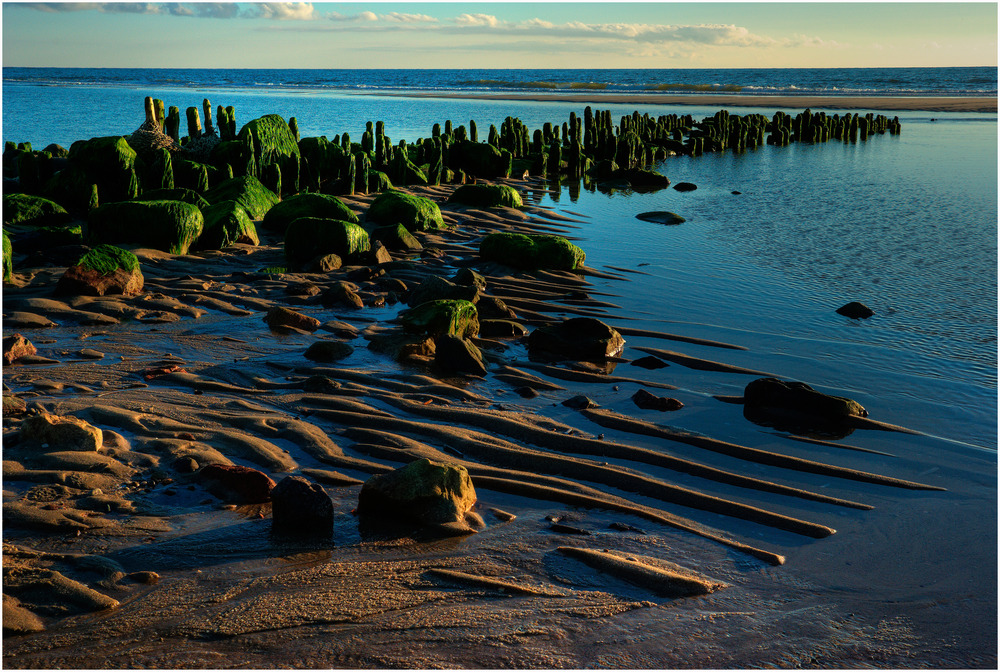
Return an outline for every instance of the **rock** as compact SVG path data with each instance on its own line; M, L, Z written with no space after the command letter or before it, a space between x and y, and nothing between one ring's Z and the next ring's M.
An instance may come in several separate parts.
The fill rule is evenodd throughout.
M595 408L599 408L599 405L588 397L582 395L578 395L562 401L562 406L563 405L576 410Z
M406 227L401 224L379 226L374 228L369 237L384 244L388 249L406 252L423 250L423 246L409 231Z
M639 389L632 397L633 402L640 408L647 410L670 411L678 410L683 407L683 403L674 398L660 397L653 394L643 389Z
M484 260L496 262L517 268L532 270L546 269L555 270L573 270L583 263L586 257L584 251L563 237L551 235L531 235L503 232L488 234L480 244L479 256Z
M485 143L466 141L459 141L452 144L449 148L449 167L457 171L461 170L467 174L482 178L505 178L510 174L511 166L511 157L492 145Z
M514 389L514 392L523 398L530 399L538 397L539 395L538 391L533 388L529 386L525 385Z
M470 268L461 268L452 279L452 282L457 285L468 286L473 286L481 291L485 291L487 287L487 281L485 277Z
M180 201L125 201L105 204L92 211L88 219L88 236L93 241L113 244L129 242L179 255L187 254L188 250L201 234L204 226L204 219L200 209L194 205Z
M308 359L321 362L331 362L338 361L347 357L353 353L353 347L345 343L338 341L317 341L311 345L306 351L304 355Z
M259 237L255 225L241 205L237 202L232 200L225 200L202 208L204 223L202 234L196 242L195 247L200 250L215 250L236 244L259 245Z
M519 193L512 187L504 185L468 184L460 186L448 199L448 203L456 203L473 206L478 208L489 207L506 207L519 208L524 206Z
M199 193L191 189L183 188L161 188L144 191L139 197L133 200L140 201L148 201L171 200L181 201L195 205L204 212L205 208L209 207L209 202L204 199Z
M204 194L205 200L214 205L223 201L235 201L246 213L251 220L261 220L271 208L279 203L279 197L268 189L255 177L249 176L236 177L226 180L214 187Z
M369 251L361 255L360 258L364 263L374 266L392 262L393 260L389 251L380 241L373 242Z
M319 328L321 322L317 319L284 307L274 306L269 310L264 319L270 328L277 329L288 327L305 331L312 332Z
M410 161L404 150L395 152L391 161L387 167L387 178L390 178L392 182L402 185L423 185L428 184L428 179L426 174L417 166Z
M275 482L260 470L238 465L210 464L203 467L198 473L200 478L210 482L210 489L221 498L242 503L260 503L269 501L271 491L275 486Z
M293 220L288 226L285 235L285 258L291 266L302 266L319 255L335 254L342 259L358 258L361 254L371 249L368 233L358 224L340 220L308 217Z
M359 333L359 329L355 326L345 322L336 320L331 320L321 325L321 329L332 333L339 338L350 339L358 338Z
M360 309L364 307L363 301L356 291L356 286L346 282L338 281L332 285L321 297L321 302L324 307L346 307L356 309Z
M485 377L487 370L483 362L482 354L474 344L467 340L451 334L444 334L436 339L435 364L444 369L450 371Z
M651 211L636 215L636 218L644 221L668 225L676 225L684 222L687 220L673 212L663 211Z
M335 254L330 253L319 256L315 258L303 266L305 272L322 273L328 273L334 270L341 268L343 262L340 256Z
M19 600L5 593L2 597L2 611L3 631L4 635L18 635L44 631L45 627L41 619L36 614L22 606Z
M875 314L871 309L864 304L859 302L851 302L841 307L836 310L837 313L853 319L865 319L870 317Z
M36 355L38 349L26 338L20 334L16 333L11 336L3 338L3 361L4 365L9 365L21 357Z
M272 165L280 166L283 173L290 162L294 162L297 166L300 155L300 151L294 134L287 123L279 114L269 114L253 120L243 126L238 135L238 140L245 145L252 139L257 166L259 170Z
M444 334L452 334L462 338L475 337L479 332L478 314L475 305L467 301L459 300L434 300L419 305L401 313L399 319L404 329L410 333L425 334L435 338Z
M374 193L388 191L393 189L393 185L389 177L386 173L377 170L371 169L367 171L367 189L368 193Z
M332 499L319 484L313 483L300 476L287 476L278 483L271 492L272 508L272 532L276 534L331 536L333 529L334 509Z
M482 338L520 338L527 335L528 331L526 327L516 321L501 319L481 319L479 336Z
M746 386L744 393L745 411L783 420L801 421L808 424L815 423L840 424L852 416L867 417L867 411L857 402L847 398L824 394L801 382L787 382L772 378L762 378L753 381Z
M397 361L404 362L413 357L426 358L431 357L435 354L436 346L434 339L425 335L413 335L395 331L368 336L368 348L373 351L387 355Z
M74 224L63 226L47 226L34 228L20 233L15 238L19 252L31 255L25 264L34 264L35 255L44 251L66 246L80 246L83 242L83 232L81 224Z
M594 318L579 317L566 320L554 325L538 327L528 337L529 354L533 357L561 360L597 360L618 355L622 351L625 341L617 331L606 324Z
M425 525L438 525L465 522L465 518L476 502L476 493L471 479L465 467L453 464L436 463L426 459L420 459L392 472L373 476L366 481L359 495L358 514L377 515L405 519Z
M411 287L407 300L407 304L412 307L432 300L461 300L476 303L479 298L479 291L475 286L463 285L458 285L440 276L431 276L415 287Z
M296 195L285 199L271 208L263 217L262 226L268 229L285 232L293 221L303 217L338 220L355 224L359 221L357 215L340 200L334 196L317 193L307 193Z
M78 171L83 174L82 181L86 184L96 184L101 200L107 203L111 203L132 198L138 195L138 181L134 171L137 154L129 145L125 138L120 136L109 136L74 142L70 148L68 157L71 168L59 172L64 173Z
M135 296L142 292L144 281L138 258L130 251L108 244L101 244L93 248L81 257L75 265L68 267L59 280L55 289L55 295L84 296L101 296L112 295Z
M103 434L102 430L81 419L71 416L58 416L43 412L27 418L22 422L20 429L20 444L40 446L45 452L68 451L85 451L94 452L99 451L103 444Z
M136 571L127 575L128 578L137 583L148 585L154 585L158 583L160 579L160 575L153 571Z
M11 241L5 231L2 235L2 283L10 283L13 279L13 253Z
M200 466L196 460L188 455L184 457L180 457L172 462L171 466L174 471L184 474L189 474L197 472Z
M631 361L630 364L636 366L649 370L653 370L668 367L668 363L652 355L648 355L639 359Z
M697 185L687 182L681 182L674 185L674 189L678 191L685 192L693 191L697 189Z
M412 195L397 191L389 191L381 194L372 201L366 214L366 220L377 224L386 225L402 224L410 232L447 228L437 204L427 198Z
M2 397L2 418L19 417L25 415L27 407L23 399L11 394L4 394Z
M476 304L480 317L483 318L505 320L516 320L518 315L511 309L500 299L496 297L488 295L482 295Z
M64 225L71 221L71 217L64 207L55 202L48 199L32 195L20 193L16 194L8 194L3 197L3 226L23 224L35 227L46 227Z
M632 188L638 191L645 191L665 188L670 185L670 180L664 176L654 171L638 168L630 168L617 170L611 176L611 180L625 180L630 184Z

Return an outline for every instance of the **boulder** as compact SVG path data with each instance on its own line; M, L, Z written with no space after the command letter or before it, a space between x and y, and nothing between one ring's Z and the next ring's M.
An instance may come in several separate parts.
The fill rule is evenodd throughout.
M487 370L483 362L482 354L477 346L468 340L451 334L444 334L436 339L435 364L446 371L468 374L481 377L486 375Z
M622 336L613 328L597 319L584 317L565 320L556 324L536 328L528 337L529 356L552 360L598 360L618 355L622 351L625 342Z
M520 338L526 336L528 331L523 325L515 321L507 319L480 319L480 338L495 339L495 338L508 339Z
M449 198L447 202L468 205L479 208L488 207L504 207L519 208L524 206L519 193L514 188L507 185L467 184L457 188Z
M103 434L102 430L81 419L71 416L58 416L43 412L27 418L22 422L20 429L20 444L37 446L48 452L65 451L80 451L97 452L103 444Z
M72 219L64 207L51 200L37 196L25 194L8 194L3 197L3 225L23 224L35 227L64 225Z
M397 191L389 191L381 194L373 200L366 214L366 220L375 224L388 225L402 224L405 228L411 232L446 228L439 207L430 199Z
M460 170L467 174L482 178L504 178L509 176L511 168L511 156L502 152L496 147L487 143L479 143L468 141L459 141L449 146L449 167L456 171Z
M859 403L848 398L825 394L815 390L805 383L781 381L775 378L761 378L751 382L745 387L744 394L745 411L784 420L801 421L807 424L839 424L851 417L867 417L868 413Z
M686 219L675 213L667 211L651 211L636 215L636 218L644 221L668 225L674 225L682 223L686 221Z
M576 395L561 402L563 405L576 410L582 410L601 407L598 404L588 397L584 395Z
M262 503L270 500L271 491L275 486L275 482L260 470L238 465L210 464L203 467L198 473L199 478L208 482L209 490L224 500L242 503Z
M176 200L196 205L200 209L204 211L210 204L197 192L191 189L183 188L158 188L145 191L135 200L142 201Z
M498 298L490 295L482 295L476 304L480 318L504 320L517 320L517 315L505 302Z
M284 232L294 220L305 217L338 220L358 224L358 217L342 201L334 196L317 193L306 193L287 198L271 208L263 217L262 226L269 229Z
M458 285L440 276L431 276L415 287L411 287L407 300L407 304L412 307L432 300L449 299L461 300L476 303L479 298L479 291L475 286L467 285Z
M2 283L10 283L13 279L13 253L11 241L5 231L2 235Z
M420 459L394 471L373 476L365 482L359 495L358 514L373 515L402 519L430 526L454 523L462 524L476 502L476 493L471 479L465 467L454 464L438 463L425 459Z
M678 191L685 192L693 191L697 189L697 185L689 182L681 182L676 184L673 188Z
M388 249L406 252L423 250L423 246L409 231L406 227L401 224L396 224L392 225L380 226L373 229L370 234L370 239L378 241L385 245Z
M405 362L413 358L427 358L435 355L436 347L434 339L425 335L413 335L394 330L382 333L366 335L368 342L368 348L374 352L384 354L399 362Z
M367 193L374 193L392 190L393 185L389 177L386 173L376 170L367 170Z
M21 231L15 237L19 252L29 255L59 247L83 244L83 230L81 224L73 224L64 226L44 226Z
M448 333L462 338L474 337L478 334L479 326L476 306L470 302L461 300L436 300L426 302L401 313L399 319L405 331L418 334L426 334L434 338Z
M341 360L351 355L354 351L353 347L348 344L338 341L330 341L325 340L312 343L303 355L308 359L320 362L332 362Z
M356 291L357 287L351 283L339 281L332 285L321 297L321 302L324 307L346 307L356 309L360 309L364 307L363 301Z
M410 161L404 152L396 151L387 168L388 173L387 176L393 183L403 185L426 185L429 181L423 170Z
M277 306L270 308L264 319L265 323L272 329L292 328L310 332L317 330L321 324L318 319L303 314L285 307Z
M285 234L285 258L291 266L303 265L318 256L328 254L336 254L342 259L350 259L368 251L371 247L367 232L357 224L341 220L309 217L302 217L290 223Z
M229 200L236 201L253 221L262 219L271 208L280 202L278 196L264 186L256 177L250 176L233 177L224 181L204 194L204 198L211 204Z
M283 535L312 535L328 537L332 534L334 511L332 499L321 486L300 476L287 476L275 485L270 494L272 505L272 533Z
M328 273L342 267L343 261L339 255L330 253L318 256L303 266L303 271L313 273Z
M466 267L459 270L452 279L452 282L458 285L475 287L481 291L485 291L487 287L487 281L484 276L471 269Z
M530 270L548 269L553 270L575 270L586 258L584 251L563 237L552 235L530 235L515 233L501 232L488 234L480 244L479 256L484 260L497 262L509 266Z
M35 355L37 351L36 347L26 338L20 334L16 333L11 336L3 338L2 346L3 350L3 361L4 365L9 365L18 359L22 357Z
M874 315L874 311L864 304L856 301L853 301L835 310L837 313L853 319L866 319Z
M76 264L68 267L59 280L55 289L56 295L87 296L121 295L130 296L139 294L142 290L144 282L138 258L130 251L112 245L102 244L91 249L78 260Z
M678 410L683 407L683 403L674 398L660 397L653 394L644 389L640 389L632 396L632 400L637 407L647 410L670 411Z
M208 205L202 209L204 220L204 227L201 235L194 246L200 250L215 250L235 244L259 245L259 237L255 225L246 212L236 201L221 201L212 205Z
M649 370L654 370L668 367L670 365L661 359L651 355L648 355L630 362L631 365L636 366Z
M92 211L88 219L88 238L94 242L103 243L120 243L129 242L179 255L187 254L190 247L202 233L204 220L201 210L195 205L179 201L161 201L139 202L135 201L104 204Z
M287 123L280 115L270 114L250 121L242 127L238 135L238 140L245 144L252 138L256 164L259 170L270 165L279 165L284 172L289 160L297 162L301 154L294 134Z
M138 182L135 172L136 153L129 145L126 139L120 136L109 136L74 142L70 148L68 157L71 166L84 172L86 182L96 185L102 201L108 203L133 198L139 194Z

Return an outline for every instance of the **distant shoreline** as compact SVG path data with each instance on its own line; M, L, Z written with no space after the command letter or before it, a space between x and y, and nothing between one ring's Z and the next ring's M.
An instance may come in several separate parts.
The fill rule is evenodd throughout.
M795 96L783 95L769 96L736 94L686 95L624 94L597 94L582 92L563 94L506 92L502 93L428 92L366 92L359 95L382 95L400 97L441 98L585 103L590 104L615 104L724 106L773 108L862 110L997 113L997 97L941 97L921 96L917 97L859 96Z

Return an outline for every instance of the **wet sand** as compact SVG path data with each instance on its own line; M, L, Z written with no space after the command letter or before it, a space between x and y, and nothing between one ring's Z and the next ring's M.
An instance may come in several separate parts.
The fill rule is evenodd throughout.
M446 204L449 186L410 189L438 202L451 229L418 235L425 251L398 255L374 279L357 267L321 274L258 272L284 263L281 241L263 231L262 244L181 256L137 248L147 286L138 298L52 298L61 267L20 268L4 293L4 334L24 333L39 353L4 367L4 383L31 408L85 420L103 431L98 452L54 451L18 443L16 414L4 417L4 583L17 624L40 631L5 637L3 658L7 668L356 668L493 668L995 667L996 583L960 568L996 566L996 552L978 539L995 485L995 458L954 455L933 470L907 456L907 443L931 440L867 422L851 435L810 445L781 430L753 445L734 444L724 426L739 416L739 405L711 397L712 380L753 380L758 374L738 367L740 346L633 327L613 304L631 281L615 268L529 274L476 260L479 238L495 230L573 234L573 217L541 208L478 210ZM414 287L424 279L471 266L485 275L488 289L531 327L581 314L594 316L627 332L627 348L612 366L532 362L518 339L478 340L491 363L486 378L447 375L419 356L402 365L366 346L390 327L399 308L387 277ZM402 522L382 523L353 515L362 480L422 457L466 465L473 479L485 528L473 535L439 539ZM276 479L298 473L324 485L336 505L333 542L294 541L271 535L270 504L235 504L214 494L188 467L189 462L251 465ZM262 322L265 311L279 304L318 318L324 325L316 332L273 332ZM321 306L320 295L351 272L366 307ZM627 400L638 388L684 400L683 412L642 411ZM338 340L355 348L343 361L317 364L302 355L316 340ZM719 437L677 430L686 412L719 418ZM610 407L576 411L560 403L579 394L623 399ZM674 358L664 374L628 364L651 352ZM894 436L900 458L863 450L872 436ZM677 574L711 589L697 597L671 592ZM343 198L361 215L372 197ZM509 181L520 190L544 188L543 182ZM947 518L907 513L948 510Z
M506 92L489 94L461 93L407 92L402 96L496 100L514 100L548 102L565 102L597 105L618 104L689 106L712 107L748 107L778 109L806 109L901 111L965 112L997 113L997 99L984 97L896 97L876 96L870 97L848 96L768 96L735 94L699 95L609 94L587 92L559 94ZM358 95L398 95L389 93Z

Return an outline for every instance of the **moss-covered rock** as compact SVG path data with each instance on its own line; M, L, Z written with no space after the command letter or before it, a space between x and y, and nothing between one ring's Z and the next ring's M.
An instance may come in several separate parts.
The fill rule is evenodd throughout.
M97 184L102 202L111 202L134 198L138 193L138 181L135 171L136 153L128 144L127 140L119 135L74 142L69 151L69 160L72 165L82 170L91 184Z
M479 290L476 286L456 284L440 276L432 276L425 279L418 285L410 290L406 303L411 306L416 306L429 301L444 299L458 299L475 303L479 298Z
M238 137L242 141L252 132L255 143L255 153L258 167L281 163L281 159L287 157L299 157L301 153L293 133L288 124L279 114L269 114L249 122L242 127Z
M394 156L387 169L388 176L393 183L401 185L426 185L428 181L426 174L416 165L402 152L397 152Z
M3 197L3 225L22 224L33 226L52 226L64 224L70 221L71 217L64 207L53 201L42 197L25 194L8 194Z
M467 174L482 178L496 178L507 177L511 168L511 158L508 152L506 157L498 148L486 143L476 143L468 141L459 141L450 146L448 164L453 169L463 171Z
M229 200L236 201L253 221L262 219L269 210L280 202L278 196L269 190L256 178L252 176L241 176L226 180L203 195L210 205Z
M471 479L465 467L454 464L438 463L425 459L420 459L392 472L373 476L366 481L359 494L358 513L364 515L376 515L409 520L426 525L439 525L453 523L464 524L466 515L476 503L476 493Z
M419 251L423 249L422 245L409 231L406 227L401 224L392 224L394 225L380 226L375 228L370 232L370 236L373 241L379 241L387 248L391 250L404 251L408 252L413 251Z
M367 171L367 179L368 193L374 193L388 191L393 189L393 185L388 175L384 172L372 169Z
M531 270L547 269L558 270L573 270L583 263L586 256L583 250L570 242L566 238L552 235L531 235L502 232L487 235L481 243L479 253L482 260L493 261L513 267Z
M20 252L27 254L56 247L75 245L83 244L83 233L81 224L72 224L64 226L52 226L33 228L29 230L20 232L15 238Z
M513 188L507 185L468 184L459 187L448 199L448 203L456 203L478 207L511 207L516 208L523 207L523 203L519 193Z
M307 193L290 197L277 204L269 210L263 218L262 225L266 228L279 231L286 231L292 221L305 217L338 220L358 224L358 217L339 199L334 196L315 193Z
M386 225L403 224L410 232L446 228L439 207L430 199L397 191L391 191L380 194L371 204L366 215L366 220L377 224Z
M288 225L285 237L285 256L290 265L297 266L304 264L317 257L332 253L337 255L343 259L353 257L370 249L370 242L367 232L357 224L340 220L314 217L301 217Z
M204 220L201 210L197 206L180 201L156 201L146 202L136 201L105 204L91 212L88 221L88 240L100 243L116 243L129 242L166 251L172 254L186 254L203 230Z
M2 280L4 284L12 281L12 246L10 240L5 231L2 235Z
M410 333L425 334L435 337L445 334L453 334L461 338L475 337L479 332L478 313L474 304L464 300L435 300L423 303L400 314L399 319L404 329Z
M56 293L60 295L83 295L94 296L117 295L135 295L141 292L144 282L138 259L134 253L112 245L102 244L91 249L80 258L76 264L67 268L56 287Z
M136 200L141 201L149 201L172 200L180 201L192 204L203 210L209 206L209 202L202 197L199 193L193 190L185 188L159 188L143 192Z
M47 181L42 192L44 196L58 203L72 213L84 214L98 206L99 190L98 183L81 168L71 165L58 172Z
M203 208L204 226L202 233L194 246L198 249L220 249L227 246L239 243L251 245L259 245L259 238L254 224L245 211L236 201L223 201Z

